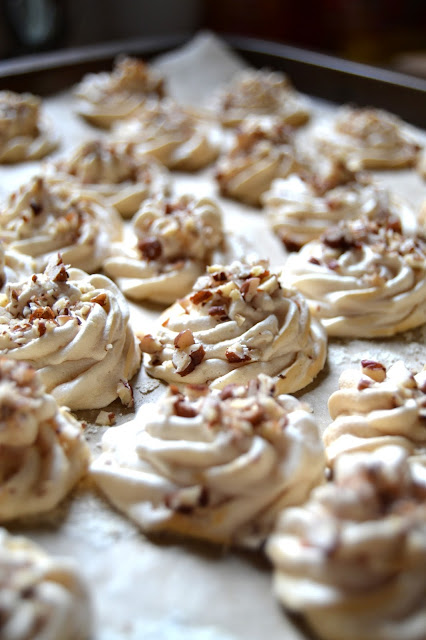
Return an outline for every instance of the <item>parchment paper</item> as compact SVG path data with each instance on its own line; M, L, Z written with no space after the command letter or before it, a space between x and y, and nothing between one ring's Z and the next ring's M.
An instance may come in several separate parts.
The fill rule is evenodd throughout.
M299 640L310 637L299 621L287 616L272 596L270 567L261 554L253 554L173 539L147 539L134 525L111 508L86 479L60 508L44 516L13 524L9 529L29 536L54 554L66 554L76 559L91 588L96 619L94 640L234 640L238 639ZM156 63L167 77L171 94L181 102L207 108L213 90L229 80L235 72L247 65L212 34L202 33L181 50L162 56ZM331 340L326 368L307 389L296 394L311 403L322 429L328 424L327 399L336 388L340 371L349 366L357 366L361 358L368 357L389 364L401 358L411 367L421 368L425 361L426 326L389 340ZM282 264L287 256L281 244L269 230L260 211L220 198L226 229L247 230L248 237L256 240L256 249L277 264ZM75 104L70 91L47 98L45 107L52 124L62 141L58 156L66 153L81 141L103 134L87 125L72 112ZM426 195L426 188L416 171L379 172L376 177L418 207ZM218 196L213 179L213 168L194 174L173 174L174 192ZM21 166L0 168L0 196L5 196L37 171L40 163L28 163ZM164 392L164 386L141 371L134 384L136 404L153 401ZM160 308L132 304L132 321L136 329L145 330L158 315ZM89 423L86 433L94 455L98 454L100 437L106 428L93 426L98 411L83 414ZM332 114L336 105L311 98L315 122ZM115 403L111 406L117 415L117 425L132 418L134 414Z

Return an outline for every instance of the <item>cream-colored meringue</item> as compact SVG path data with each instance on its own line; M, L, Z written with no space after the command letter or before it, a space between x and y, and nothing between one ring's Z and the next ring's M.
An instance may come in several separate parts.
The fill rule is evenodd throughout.
M415 376L408 370L402 361L397 362L388 369L381 363L371 360L362 360L361 369L346 369L339 378L339 389L330 396L328 403L329 412L333 421L324 432L323 436L329 463L333 464L338 456L345 452L360 451L370 451L387 444L397 444L413 454L426 450L426 367Z
M263 123L248 117L242 124L238 132L234 143L229 152L220 158L216 166L215 176L222 195L236 199L253 206L259 206L261 196L269 187L273 179L287 176L294 167L296 161L289 128L273 122Z
M313 490L309 500L304 506L287 509L278 521L276 531L268 541L267 552L275 568L274 590L280 601L292 611L303 614L318 636L326 640L424 640L426 625L425 593L426 587L426 473L421 477L408 462L405 449L388 445L369 453L356 453L340 456L336 462L332 483Z
M9 248L34 258L37 270L43 270L50 258L61 252L63 260L75 267L90 272L98 271L105 258L109 255L112 242L121 240L123 227L121 218L116 210L89 193L78 193L69 182L56 181L38 176L32 179L9 197L8 201L0 211L0 237Z
M138 209L144 200L154 197L168 195L170 188L170 181L167 169L160 164L155 158L136 154L133 143L122 143L97 139L84 143L78 147L70 157L57 161L50 169L49 176L51 181L69 181L78 188L82 188L86 192L101 196L110 206L114 206L124 218L131 217Z
M133 333L129 325L129 311L126 301L116 285L106 277L96 274L91 276L77 269L67 269L59 260L56 265L53 260L43 273L35 274L26 280L8 285L0 303L0 353L16 360L27 361L39 370L47 391L52 394L59 403L74 409L90 409L103 407L125 393L128 381L138 369L140 361L140 353Z
M108 128L117 121L134 115L148 98L163 98L165 94L164 77L140 59L125 57L117 60L112 72L93 73L87 74L75 89L75 95L81 100L77 112L92 124L99 127Z
M397 116L382 110L371 108L356 108L344 106L339 111L332 125L320 125L314 134L316 140L322 152L344 161L351 170L367 169L398 168L416 165L420 146L414 137L407 132L405 124Z
M342 222L326 231L319 240L308 243L296 254L291 255L286 264L285 271L286 282L301 292L306 298L313 315L320 319L329 335L353 337L386 337L422 325L426 320L426 242L421 236L402 235L398 221L384 218L382 222L363 220Z
M312 488L323 480L324 470L323 447L317 425L307 407L291 396L281 395L274 399L274 382L265 375L245 385L229 385L221 393L209 391L207 387L188 388L183 395L173 386L157 406L140 411L133 421L106 433L103 438L103 454L92 464L91 471L96 482L113 504L132 518L146 531L166 530L228 544L232 543L247 546L259 546L270 532L277 514L284 508L304 501Z
M41 100L29 93L18 94L10 91L0 91L0 163L15 163L24 161L40 159L53 151L58 145L57 140L50 134L48 126L41 114Z
M33 273L35 269L35 263L33 259L18 252L10 250L0 240L0 290L3 291L6 285L11 282L15 282Z
M281 273L270 270L267 260L250 263L234 262L229 266L215 265L207 268L207 274L196 281L192 292L165 311L160 318L155 336L148 335L142 336L141 347L149 355L145 358L147 371L155 377L174 383L209 383L214 388L220 389L230 383L246 383L262 373L272 376L278 393L294 392L308 385L324 366L327 348L325 333L319 322L311 318L308 307L303 297L294 290L285 288L280 283Z
M149 101L138 111L137 116L116 124L114 128L112 134L114 140L135 143L137 153L150 155L156 158L169 169L188 171L195 171L208 165L218 157L219 149L214 129L211 122L205 121L171 100L163 101Z
M217 113L223 125L232 127L238 125L248 116L253 116L263 119L273 119L278 123L299 126L307 122L310 116L310 110L306 101L292 86L288 77L281 72L264 69L256 70L248 69L236 75L231 84L219 93L213 103L214 109Z
M0 621L0 637L4 640L88 640L92 635L92 615L90 598L86 584L80 576L76 565L71 559L49 556L38 546L26 538L9 535L6 530L0 528L0 607L2 615Z
M45 392L39 373L26 363L0 357L0 521L5 521L50 510L62 500L86 471L90 455L89 450L84 440L81 425L64 407L59 408L54 398Z
M138 300L146 299L165 304L172 303L189 292L196 279L204 272L206 265L210 264L214 251L220 248L224 241L221 212L218 204L208 198L197 199L191 196L182 196L177 198L148 200L134 218L133 229L137 245L134 249L117 251L118 255L113 256L105 261L104 270L108 275L116 280L123 293L130 298Z
M414 232L418 226L415 214L411 207L388 190L363 177L348 174L338 186L334 185L329 189L318 188L314 182L303 179L297 175L292 175L285 179L278 179L273 182L270 190L263 195L262 200L270 226L288 250L297 250L306 243L317 238L331 226L343 220L357 219L364 216L369 219L380 218L384 214L391 214L399 219L405 231Z

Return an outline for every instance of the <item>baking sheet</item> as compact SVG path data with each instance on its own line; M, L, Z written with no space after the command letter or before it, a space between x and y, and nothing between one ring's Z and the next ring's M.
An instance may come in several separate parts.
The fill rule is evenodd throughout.
M53 553L70 555L76 559L91 588L96 618L94 640L234 640L238 638L300 640L309 636L297 620L286 615L272 595L270 567L261 554L244 553L205 544L160 538L148 539L130 522L109 506L87 478L55 512L14 524L9 530L29 536ZM161 57L156 64L167 77L171 95L182 102L200 107L208 107L213 90L226 82L246 64L212 34L202 33L180 50ZM425 361L426 326L395 338L384 340L330 341L328 361L324 370L307 389L296 394L311 403L322 430L328 423L327 398L337 387L338 376L345 367L357 365L363 356L389 364L402 358L409 367L420 368ZM261 212L228 200L218 198L223 210L225 227L231 230L244 229L274 264L283 264L286 254L281 244L269 230ZM70 91L47 98L45 109L62 142L56 157L68 153L77 143L102 134L85 123L74 114L75 103ZM417 207L426 196L426 187L416 171L376 172L376 178ZM174 192L218 197L211 167L195 175L173 173ZM4 196L37 172L40 163L28 163L19 167L0 167L0 197ZM134 385L136 406L157 399L164 391L164 386L141 371ZM136 329L145 331L158 315L159 307L131 304L132 321ZM99 452L99 440L105 428L91 425L99 411L84 413L89 422L86 434L94 455ZM310 98L315 114L313 122L332 116L336 105ZM115 403L110 407L117 413L117 425L132 418L134 414Z

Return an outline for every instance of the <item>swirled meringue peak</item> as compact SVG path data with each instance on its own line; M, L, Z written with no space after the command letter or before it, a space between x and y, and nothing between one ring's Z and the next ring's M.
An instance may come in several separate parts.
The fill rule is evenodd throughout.
M163 98L165 94L164 79L159 73L141 60L129 57L125 57L117 60L112 72L92 73L86 75L75 90L75 95L81 100L77 112L92 124L99 127L108 128L116 121L130 117L142 106L146 99L154 97Z
M280 124L287 124L293 126L299 126L307 122L310 116L310 111L306 101L292 86L288 77L281 72L264 69L256 70L249 69L237 74L229 86L220 92L213 101L215 110L223 125L232 127L238 125L248 116L253 116L262 119L273 120Z
M76 269L67 269L60 259L49 263L45 271L20 282L8 285L0 302L0 353L16 360L27 361L39 370L47 391L52 394L59 403L74 409L102 408L119 396L123 385L129 387L128 381L139 368L140 355L134 335L129 325L129 311L125 299L114 283L105 276L88 274Z
M169 304L190 291L196 279L204 272L206 265L211 263L214 252L223 246L224 238L222 223L222 216L219 206L209 198L198 199L191 196L182 196L175 198L159 198L146 201L133 220L133 230L137 245L133 250L124 249L105 261L104 266L105 272L117 281L119 286L126 296L138 300L146 299L161 303Z
M269 187L273 179L287 176L295 164L295 153L292 143L290 128L278 123L264 123L252 118L247 118L241 125L237 133L236 140L228 153L221 157L217 163L215 177L217 181L222 195L236 199L253 206L259 206L261 196Z
M292 611L303 614L318 636L324 640L423 640L426 624L425 594L426 586L426 476L416 473L403 448L395 446L384 446L371 453L354 453L340 456L336 462L333 479L329 484L314 489L308 502L304 506L288 508L278 520L276 531L269 539L267 552L275 568L274 589L280 601Z
M137 152L141 154L147 154L156 158L170 169L186 171L196 171L206 166L215 160L219 154L218 134L211 122L207 121L169 99L162 101L149 101L138 111L137 115L123 122L117 123L112 132L113 140L135 143Z
M388 369L379 362L364 358L359 369L347 369L341 375L339 381L339 389L330 396L328 403L329 412L333 421L324 432L323 436L329 463L333 464L337 456L345 452L363 450L370 451L387 444L397 444L406 448L410 453L415 454L426 450L426 366L417 376L410 372L402 361L397 362Z
M316 320L311 318L305 299L294 290L285 288L280 281L281 273L270 269L267 260L249 263L235 262L227 266L217 265L207 267L207 274L197 279L192 292L166 310L160 318L156 334L141 336L141 349L146 352L146 368L150 374L167 382L197 384L209 383L214 388L220 389L230 383L245 383L263 373L273 377L278 393L294 392L308 385L322 368L326 360L327 343L324 330Z
M80 423L64 408L59 408L54 398L45 392L39 373L27 363L1 357L0 362L0 521L5 521L50 510L62 500L86 471L90 455L84 440Z
M157 406L144 407L132 422L107 432L103 438L103 453L92 465L91 470L95 480L114 505L131 517L146 531L166 530L228 544L257 546L263 542L270 531L278 512L287 506L301 503L313 487L322 481L324 472L323 446L316 423L307 407L291 396L281 395L274 397L274 383L269 377L261 375L246 385L229 385L220 392L210 390L205 386L188 387L182 394L173 385Z
M92 613L88 590L73 561L67 558L49 556L38 546L26 538L9 535L4 529L0 529L0 603L2 615L0 621L0 637L5 640L88 640L92 630Z
M108 204L114 206L123 217L131 217L138 209L145 199L157 196L167 195L169 191L169 178L167 169L160 164L155 158L138 155L132 143L121 143L99 139L95 139L80 145L69 158L62 159L53 165L50 179L54 181L59 178L62 182L67 180L86 191L100 196L105 199Z
M292 175L284 179L280 178L273 181L270 190L263 194L262 200L270 226L289 251L297 250L310 241L319 238L329 227L337 224L342 220L351 220L363 217L370 219L382 219L383 215L391 215L400 220L405 232L414 232L417 228L417 221L415 213L408 204L385 188L376 184L366 176L346 171L341 171L339 180L339 163L332 163L336 165L334 180L329 174L330 182L324 181L316 175Z
M99 270L104 259L109 255L111 243L122 238L122 221L117 211L89 193L77 193L69 182L52 181L48 178L36 177L10 195L7 203L0 210L0 237L10 248L35 258L37 270L43 270L49 259L60 251L65 261L75 267L91 272Z
M332 126L320 125L314 134L322 152L327 153L343 161L351 170L367 169L398 168L416 165L420 146L414 137L407 131L407 127L404 122L394 115L382 110L371 108L356 108L344 106L339 111Z
M33 273L35 268L35 263L33 259L16 251L8 249L2 241L0 241L0 290L3 291L6 285L10 282L15 282Z
M49 135L48 128L41 115L41 100L29 93L19 94L9 91L0 91L0 164L13 163L40 159L54 150L57 146L58 142L53 136Z
M426 239L419 235L408 236L402 233L399 221L391 216L380 220L370 221L366 219L342 222L326 231L319 240L308 243L296 254L291 255L286 264L285 271L288 283L302 293L308 301L312 314L319 318L330 336L367 337L390 336L421 325L426 321Z

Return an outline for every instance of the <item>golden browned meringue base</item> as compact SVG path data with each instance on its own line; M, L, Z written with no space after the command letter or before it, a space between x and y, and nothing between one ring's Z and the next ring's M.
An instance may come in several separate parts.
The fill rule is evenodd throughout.
M345 106L340 109L332 126L320 126L315 133L315 137L323 153L329 154L333 157L341 160L352 170L398 168L413 166L416 164L420 147L415 138L406 131L406 125L396 116L385 111L372 108L356 108Z
M120 288L127 297L137 300L149 300L164 304L172 303L189 292L197 278L204 272L206 265L210 263L214 252L222 247L224 240L221 210L216 202L208 198L195 198L191 196L182 196L177 198L148 200L135 217L132 226L137 246L133 249L117 246L114 255L104 262L104 271L116 281Z
M220 393L209 391L207 387L188 387L184 395L173 386L157 406L144 405L133 421L106 433L103 438L103 454L92 464L91 471L96 482L115 506L126 513L146 531L151 532L164 530L227 544L258 546L265 540L279 511L287 506L301 503L307 496L312 487L322 482L324 470L323 448L318 428L308 408L290 396L281 395L275 398L273 380L262 375L245 386L230 385Z
M332 465L338 456L345 452L360 451L372 451L381 446L389 444L396 444L405 448L412 455L426 450L426 369L414 376L406 367L402 361L397 362L388 369L381 363L370 359L366 359L361 361L361 369L346 369L339 378L339 389L330 396L328 403L329 412L333 422L328 426L323 435L328 461Z
M294 290L284 288L280 283L281 273L270 270L268 261L242 263L237 261L228 266L218 265L208 267L207 274L196 281L192 292L165 311L159 320L156 335L141 335L141 349L146 352L146 368L151 375L171 383L209 384L214 388L220 389L230 383L245 383L263 373L273 377L278 393L294 392L308 385L323 367L326 359L327 343L324 331L319 323L311 317L305 299Z
M287 76L281 72L262 70L245 70L235 76L231 84L217 95L214 106L216 112L223 125L232 127L238 125L248 116L253 116L264 119L273 119L280 124L287 124L293 126L299 126L307 122L310 116L310 111L306 101L299 93L294 90Z
M50 258L55 257L60 251L64 261L75 267L90 272L99 270L105 258L109 255L112 242L121 240L123 228L121 218L116 210L91 194L75 191L69 181L57 181L41 177L35 177L12 194L0 211L0 238L12 249L35 258L37 270L43 270Z
M290 610L304 615L315 632L325 640L424 640L426 625L425 595L426 591L426 477L417 464L409 464L406 451L399 446L381 447L372 453L356 453L340 456L336 462L332 482L313 491L309 500L304 506L287 509L279 519L276 530L268 541L267 552L275 568L274 589L279 600Z
M69 492L86 471L90 456L89 450L84 440L81 424L63 407L59 408L54 398L45 392L40 375L28 364L5 358L0 359L0 522L47 511L56 506Z
M0 621L0 637L4 640L88 640L92 635L92 614L89 594L86 585L80 576L76 565L71 559L48 556L42 549L26 538L9 535L4 529L0 529L0 598L2 615Z
M367 338L392 336L400 332L422 325L426 320L426 240L420 236L404 236L401 232L399 221L392 218L384 218L381 224L364 219L344 222L327 230L319 240L308 243L298 253L290 256L285 267L286 281L305 296L313 315L321 321L330 336L367 337Z
M93 125L104 128L110 128L116 121L130 117L142 106L147 98L163 98L165 94L164 79L159 73L141 60L129 57L124 57L116 60L115 65L112 72L92 73L85 76L75 90L75 95L81 100L77 110L80 115Z
M149 198L169 195L170 187L169 171L154 158L136 154L133 143L119 143L102 139L97 139L81 144L72 155L57 162L50 169L49 174L50 180L64 182L68 180L76 188L103 198L110 206L114 206L124 218L132 217L139 208L144 200Z
M103 408L118 397L130 398L124 403L133 404L128 381L139 368L140 354L134 335L129 325L129 310L123 295L112 281L101 275L89 275L77 269L68 269L59 261L50 263L44 273L34 274L31 278L7 286L1 300L0 313L0 353L14 359L31 363L40 373L47 390L61 404L74 409Z
M41 100L29 93L19 94L9 91L0 91L0 164L9 164L43 158L57 148L59 142L50 134L48 126L41 114Z
M277 123L262 123L254 119L247 118L241 125L234 144L228 152L220 158L216 166L215 177L222 195L236 199L253 206L259 206L262 194L267 190L274 179L287 176L294 167L296 162L289 128Z

